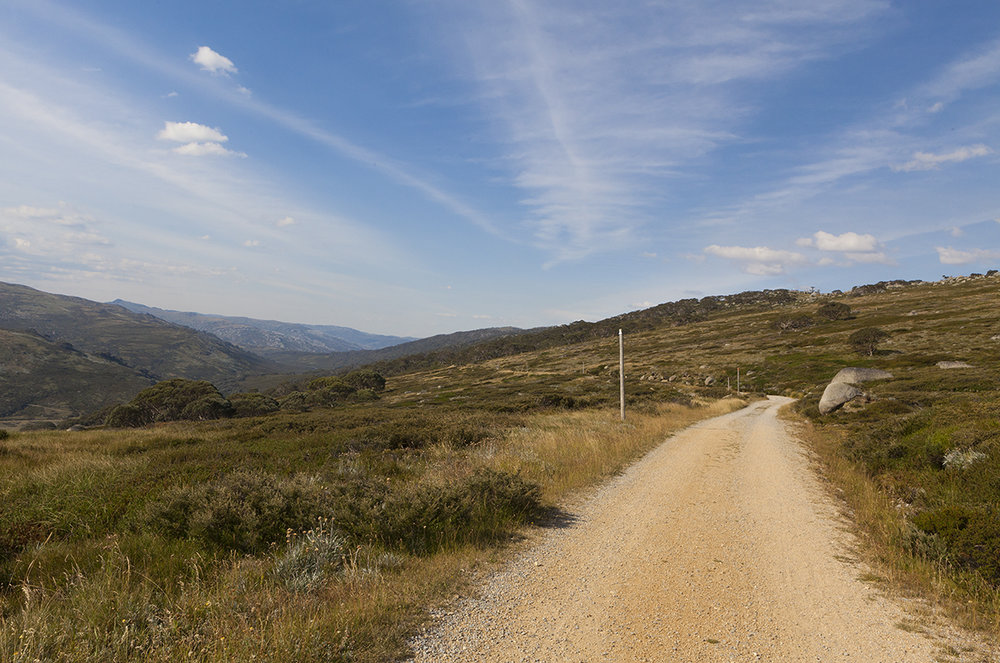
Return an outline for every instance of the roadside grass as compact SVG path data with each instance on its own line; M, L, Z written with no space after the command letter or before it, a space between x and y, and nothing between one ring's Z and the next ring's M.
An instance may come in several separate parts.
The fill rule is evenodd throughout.
M856 554L871 570L864 574L863 580L876 582L884 589L912 597L927 599L964 627L994 635L1000 632L1000 586L976 572L961 568L952 562L946 552L913 525L911 519L915 508L900 496L900 485L893 485L889 476L872 473L861 463L845 454L852 432L844 428L817 425L798 414L782 414L790 420L800 437L814 454L822 475L829 483L832 491L846 506L845 516L858 538ZM913 479L908 499L926 496L926 483Z
M693 406L649 401L630 409L627 423L619 422L617 409L511 408L510 412L465 407L448 401L413 403L412 395L330 409L219 422L180 422L141 429L11 433L0 445L0 661L230 661L234 660L385 661L405 656L407 639L427 620L429 611L466 590L471 579L502 558L510 542L568 496L616 472L686 424L742 406L737 398Z

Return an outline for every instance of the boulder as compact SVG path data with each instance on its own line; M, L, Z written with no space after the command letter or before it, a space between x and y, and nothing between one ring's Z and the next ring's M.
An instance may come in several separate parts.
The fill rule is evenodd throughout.
M960 361L940 361L935 365L939 368L944 369L952 369L969 368L973 368L970 364Z
M875 368L857 367L847 367L840 370L832 379L831 384L836 383L845 383L856 384L867 381L892 378L893 374L887 371Z
M845 382L831 382L824 391L819 403L819 412L822 414L827 414L836 410L848 402L859 396L863 395L862 391L854 386Z
M715 384L716 380L713 376L709 376L705 378L704 382L705 386L711 386Z

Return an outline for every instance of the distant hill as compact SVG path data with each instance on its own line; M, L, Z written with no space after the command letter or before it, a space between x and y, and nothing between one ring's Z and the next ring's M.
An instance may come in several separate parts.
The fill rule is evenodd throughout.
M289 369L302 372L319 371L336 372L382 362L386 362L410 356L423 355L447 349L455 351L492 340L516 336L527 333L529 331L513 327L499 327L443 334L407 342L380 349L359 351L337 352L319 355L311 353L283 352L270 353L268 357Z
M167 321L211 334L249 351L266 356L276 353L300 352L321 354L365 350L375 350L415 340L411 337L400 337L367 333L349 327L301 324L241 317L232 317L162 309L117 299L111 303L137 313L147 314Z
M160 380L175 377L209 380L224 389L246 374L274 371L271 362L209 334L173 324L152 316L138 314L116 305L98 303L79 298L50 294L22 285L0 283L0 396L0 417L26 417L40 406L49 412L81 413L129 397L142 388Z

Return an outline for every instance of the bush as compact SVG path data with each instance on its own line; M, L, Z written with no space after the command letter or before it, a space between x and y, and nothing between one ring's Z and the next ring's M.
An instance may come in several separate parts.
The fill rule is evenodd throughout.
M873 327L868 327L857 330L848 337L848 341L853 348L860 354L868 356L873 356L877 349L878 344L890 337L889 332Z
M234 416L239 417L245 417L262 416L276 412L280 409L279 403L274 398L258 393L241 393L230 395L229 400L232 407Z
M795 331L808 328L815 324L811 317L803 315L797 316L788 316L780 318L774 323L776 328L781 331Z
M5 429L0 429L0 441L6 440L10 437L9 432Z
M343 566L347 543L341 534L330 528L324 518L316 527L302 532L286 532L286 553L276 559L274 570L276 575L289 591L306 592L317 589L328 572Z
M840 302L828 302L820 307L817 311L817 315L821 317L832 321L837 320L844 320L852 318L852 311L850 306Z
M377 393L385 390L386 379L376 371L367 369L360 369L347 374L343 377L344 382L359 390L364 389L368 389Z
M146 508L146 523L172 537L198 539L221 549L247 553L259 552L284 539L288 530L305 530L320 517L328 514L328 491L313 478L301 474L285 478L271 474L241 471L230 474L218 480L199 484L181 486L170 489Z
M987 580L993 583L1000 582L1000 515L990 509L953 505L919 513L913 519L913 524L922 532L936 538L945 551L947 560L961 568L977 571Z
M176 378L161 382L142 391L128 403L112 409L105 420L105 425L116 427L138 427L156 422L171 421L183 419L214 419L231 416L232 409L229 403L210 382Z
M431 553L449 544L486 543L508 534L512 528L538 514L541 508L539 488L516 475L489 470L480 470L465 480L444 485L424 484L416 487L411 493L393 496L381 522L381 535L387 545L399 545L414 553Z

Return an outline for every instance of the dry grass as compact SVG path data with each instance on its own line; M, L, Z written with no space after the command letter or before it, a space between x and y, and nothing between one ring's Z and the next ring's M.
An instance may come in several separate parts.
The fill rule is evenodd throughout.
M60 661L388 661L405 656L407 639L427 620L430 611L468 590L470 581L504 559L510 537L468 544L459 537L428 554L389 549L379 544L345 546L338 560L316 545L317 564L300 563L305 578L297 578L289 554L309 554L298 539L253 555L214 552L197 540L173 539L138 527L142 499L167 489L172 476L164 464L196 480L210 479L213 467L238 466L248 454L271 453L270 466L294 468L329 445L329 433L314 438L298 433L258 441L247 433L186 423L147 430L17 434L4 441L5 452L0 459L0 499L5 505L32 495L34 520L46 531L6 563L11 585L0 596L0 661ZM463 435L437 434L438 441L416 451L346 452L327 461L338 472L358 473L402 485L448 485L482 470L512 473L539 489L543 504L553 505L617 472L677 430L701 419L737 409L744 401L730 399L697 407L647 404L629 411L627 423L619 422L617 410L553 410L496 419L497 428L470 445ZM451 410L427 421L448 423L455 430L480 430L484 422Z

